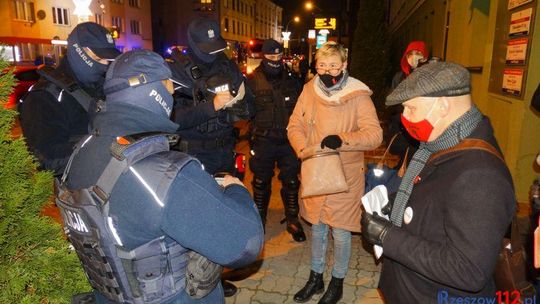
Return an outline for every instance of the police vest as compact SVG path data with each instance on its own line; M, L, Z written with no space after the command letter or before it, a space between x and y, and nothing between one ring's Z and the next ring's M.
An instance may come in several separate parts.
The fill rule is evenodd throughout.
M298 80L293 77L290 72L286 70L281 74L281 78L269 81L262 70L262 67L255 70L253 81L254 87L256 115L253 121L254 125L254 133L257 135L263 135L273 129L278 129L285 130L293 111L300 93Z
M185 94L188 98L192 97L194 107L200 103L212 102L217 91L227 89L234 97L243 81L243 77L234 63L229 60L224 54L220 54L212 64L208 65L201 65L195 64L189 56L179 52L171 59L178 62L171 67L174 69L182 69L181 73L186 74L192 83L186 85L185 90L192 90ZM199 132L204 133L209 133L229 127L235 122L242 119L248 119L250 114L245 98L223 111L219 111L217 116L196 127Z
M110 150L112 157L95 185L86 189L72 190L66 188L65 183L73 159L85 142L92 140L90 135L77 146L63 175L56 202L61 211L68 238L78 255L92 287L111 301L123 303L160 303L173 299L186 287L186 271L190 252L175 242L167 243L164 236L159 237L130 251L123 248L109 214L109 197L116 182L122 174L133 168L150 183L156 183L148 186L155 190L155 195L163 202L177 173L188 163L196 160L182 153L159 153L169 150L170 135L156 134L137 139L136 136L126 137L131 142L127 145L112 143ZM212 280L208 286L199 286L207 289L202 296L213 290L219 280L219 275L217 280ZM188 289L188 293L195 294L200 291ZM164 161L171 165L163 166Z
M50 67L44 67L38 70L38 74L43 77L43 79L39 81L32 87L31 91L44 90L52 94L60 103L62 100L63 94L69 94L80 104L87 113L95 113L98 101L98 99L91 96L79 86L73 78L62 71L58 69L54 69Z

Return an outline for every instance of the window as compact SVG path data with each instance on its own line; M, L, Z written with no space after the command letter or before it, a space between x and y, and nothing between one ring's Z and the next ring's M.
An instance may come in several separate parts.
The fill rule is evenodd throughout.
M133 7L140 8L140 0L129 0L129 6Z
M112 3L123 4L123 0L111 0Z
M104 25L103 20L103 15L101 14L97 14L96 12L95 17L95 23L99 24L103 26Z
M52 9L53 23L59 25L69 25L69 18L68 9L64 8L54 7Z
M227 32L229 31L229 22L228 18L225 18L224 23L224 31Z
M123 21L121 17L114 17L113 15L112 20L112 26L116 28L118 31L119 32L123 32L124 27L123 26Z
M140 22L136 20L131 20L130 23L131 34L138 35L140 35Z
M236 33L235 24L235 20L232 20L232 33L235 34Z
M200 0L201 4L212 4L212 0Z
M14 15L16 20L22 20L24 21L35 22L34 11L34 3L32 2L28 2L21 0L15 0L13 1L14 5Z

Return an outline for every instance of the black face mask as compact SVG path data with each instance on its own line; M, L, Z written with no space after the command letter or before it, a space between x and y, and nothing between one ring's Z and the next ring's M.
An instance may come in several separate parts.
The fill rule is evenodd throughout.
M83 87L97 91L101 91L105 78L105 74L109 65L102 64L94 60L87 55L82 48L73 46L68 46L67 55L68 61L71 68L74 73L74 77L78 80Z
M343 76L343 71L341 71L339 75L335 76L333 76L329 74L325 74L321 75L319 73L319 76L324 85L328 88L329 88L333 86L339 82Z
M264 72L268 74L273 76L277 75L281 73L283 69L283 65L280 60L276 61L270 60L266 58L265 57L262 61Z
M205 53L200 50L196 45L189 34L188 35L188 45L193 55L198 59L205 63L210 63L214 62L217 57L217 53L211 54Z

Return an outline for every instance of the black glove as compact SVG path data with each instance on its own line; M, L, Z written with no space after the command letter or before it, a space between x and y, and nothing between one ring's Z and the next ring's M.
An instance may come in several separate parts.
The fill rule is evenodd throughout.
M393 205L393 200L389 200L387 204L381 208L381 213L384 215L388 215L389 217L392 211Z
M379 216L376 212L372 215L364 211L362 214L361 222L362 234L366 240L373 244L382 246L384 239L391 228L393 228L393 224L389 221Z
M342 139L337 135L328 135L322 140L321 144L321 148L324 148L325 146L331 149L336 149L342 146Z

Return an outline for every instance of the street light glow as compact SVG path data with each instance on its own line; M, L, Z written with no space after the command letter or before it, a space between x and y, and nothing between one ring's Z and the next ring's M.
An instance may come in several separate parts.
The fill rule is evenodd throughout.
M313 6L312 2L309 1L305 3L305 8L308 10L312 10L313 8Z
M299 21L300 23L300 17L296 16L294 17L294 21L298 23Z

